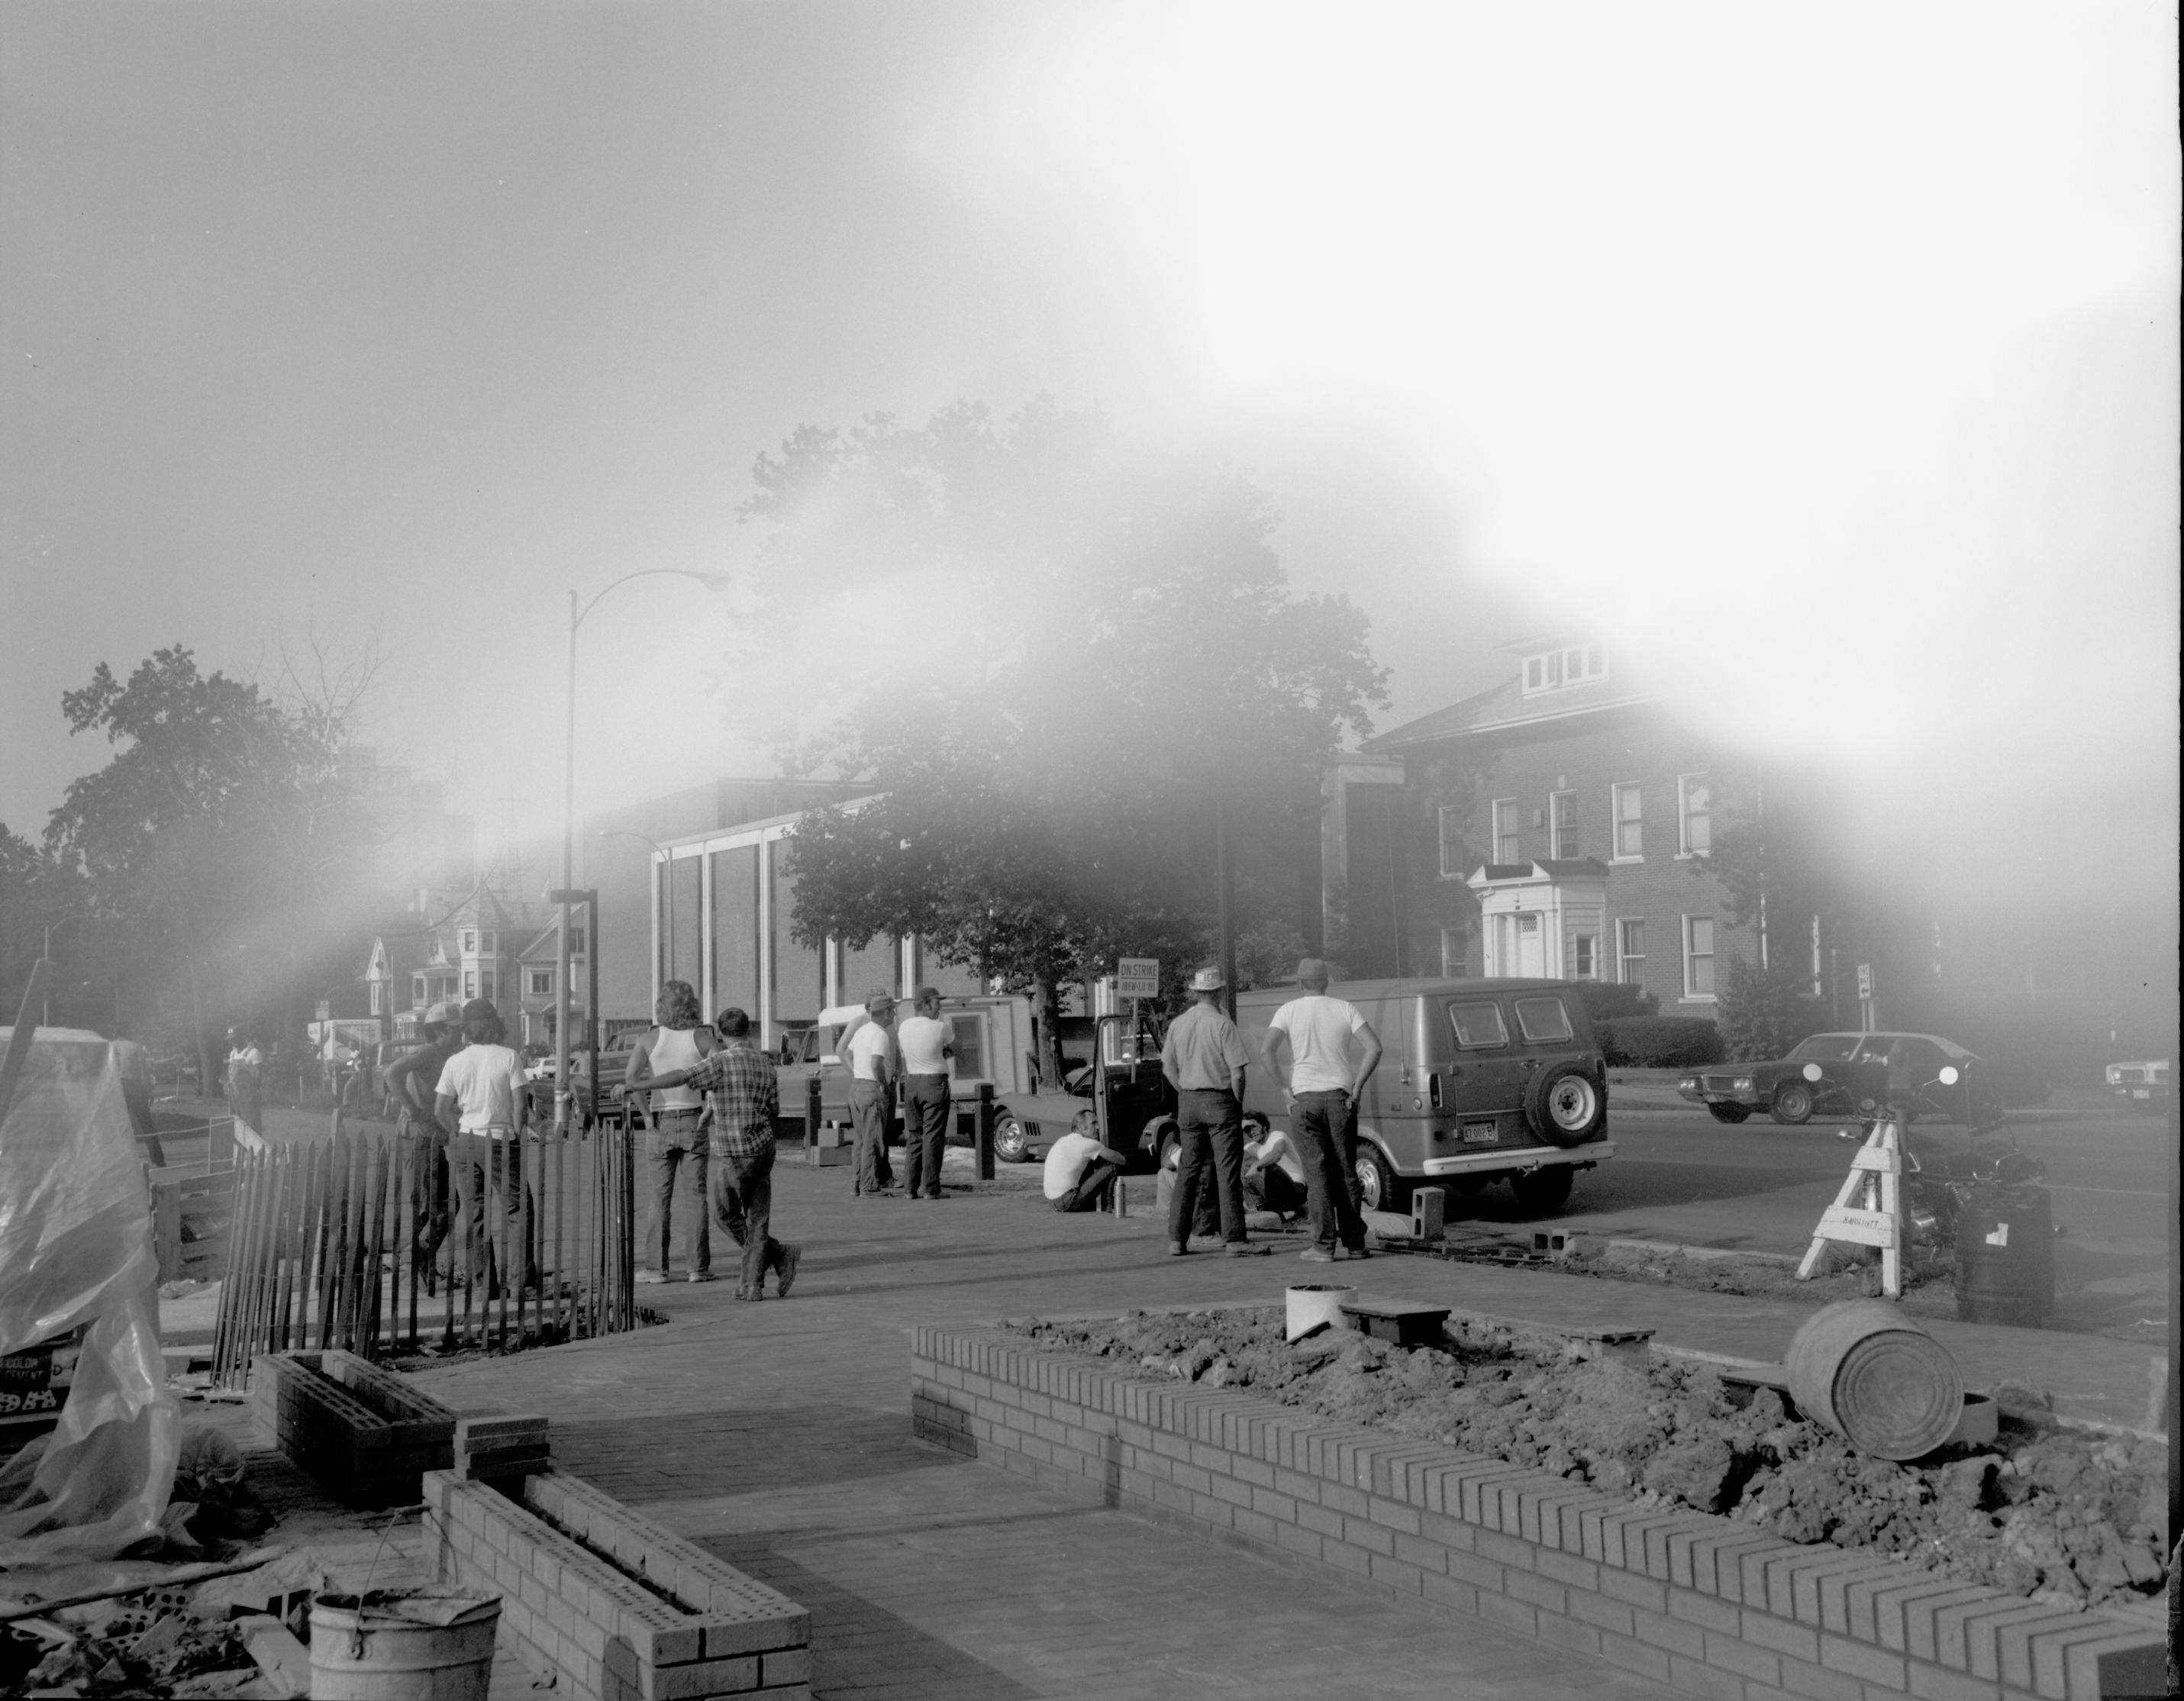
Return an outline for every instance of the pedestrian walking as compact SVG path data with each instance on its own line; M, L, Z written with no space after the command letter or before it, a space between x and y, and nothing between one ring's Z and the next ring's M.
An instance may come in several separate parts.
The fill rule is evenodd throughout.
M501 1270L485 1233L485 1213L489 1197L496 1197L509 1224L511 1243L523 1241L522 1224L536 1215L527 1211L527 1188L518 1188L515 1166L527 1113L527 1091L520 1054L504 1044L504 1027L493 1002L480 997L465 1002L460 1012L465 1046L448 1059L436 1085L434 1115L448 1138L448 1163L456 1198L455 1217L463 1227L463 1278L474 1287L484 1280L488 1297L495 1297L508 1273ZM522 1286L536 1286L538 1280L533 1246L522 1246Z
M229 1029L229 1051L226 1066L226 1091L231 1114L238 1125L248 1128L254 1134L262 1133L263 1088L265 1063L264 1051L242 1028L235 1027Z
M660 1077L658 1085L684 1085L705 1095L710 1105L710 1207L714 1219L743 1250L737 1299L760 1302L768 1271L777 1275L777 1297L787 1297L797 1275L801 1247L774 1240L771 1231L772 1175L775 1160L778 1096L773 1063L752 1041L750 1018L740 1007L730 1007L719 1012L716 1022L722 1045L694 1068Z
M954 1055L951 1030L939 1018L941 998L937 990L925 986L916 992L912 1016L900 1023L896 1038L905 1088L905 1191L910 1198L940 1199L944 1196L940 1177L952 1103L948 1060Z
M1195 1004L1170 1026L1162 1052L1162 1074L1178 1095L1179 1158L1169 1219L1170 1255L1184 1255L1202 1191L1211 1187L1217 1198L1220 1230L1231 1255L1263 1254L1269 1249L1248 1239L1242 1191L1243 1142L1241 1110L1248 1054L1238 1029L1220 1007L1224 983L1219 968L1209 965L1198 970L1188 987Z
M876 989L866 1000L866 1021L855 1026L848 1040L851 1105L855 1129L853 1196L872 1196L890 1193L887 1179L886 1134L892 1111L895 1070L894 1046L894 1007L891 994Z
M384 1087L398 1105L398 1129L403 1133L421 1132L429 1135L429 1155L422 1165L414 1209L415 1271L421 1277L452 1274L451 1268L439 1257L449 1235L451 1185L447 1154L448 1137L436 1114L437 1086L447 1063L465 1045L458 1006L443 1001L428 1006L420 1029L424 1043L398 1057L382 1070Z
M1044 1193L1054 1210L1068 1213L1104 1209L1116 1180L1128 1162L1124 1153L1103 1143L1098 1137L1096 1113L1089 1108L1077 1112L1070 1130L1054 1143L1045 1158L1043 1178Z
M648 1080L672 1074L679 1080L715 1049L713 1035L700 1026L701 1012L696 992L688 983L673 979L663 983L655 1004L655 1026L634 1043L624 1093L648 1093L653 1120L644 1141L653 1206L645 1266L636 1273L638 1283L661 1284L671 1278L672 1204L677 1173L687 1165L690 1174L685 1194L691 1202L688 1280L711 1281L707 1141L701 1123L704 1103L698 1091L686 1085L647 1089Z
M1346 1001L1328 996L1329 972L1324 961L1309 958L1300 961L1296 975L1301 995L1284 1004L1273 1016L1265 1042L1266 1061L1284 1088L1290 1124L1303 1158L1314 1244L1300 1255L1307 1262L1334 1262L1339 1246L1351 1258L1368 1258L1355 1158L1357 1101L1383 1055L1381 1043L1361 1012Z

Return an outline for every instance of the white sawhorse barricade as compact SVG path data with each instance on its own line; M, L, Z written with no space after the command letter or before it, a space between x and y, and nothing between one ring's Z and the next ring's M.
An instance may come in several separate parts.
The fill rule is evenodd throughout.
M1900 1124L1889 1109L1853 1157L1850 1173L1834 1204L1823 1213L1813 1240L1796 1273L1799 1280L1811 1280L1830 1241L1876 1246L1882 1251L1882 1290L1889 1299L1901 1298L1906 1216L1903 1199L1903 1158Z

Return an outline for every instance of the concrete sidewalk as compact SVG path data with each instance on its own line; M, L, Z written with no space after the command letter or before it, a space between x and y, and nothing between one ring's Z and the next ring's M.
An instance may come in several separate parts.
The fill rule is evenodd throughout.
M1292 1235L1271 1258L1167 1258L1162 1225L1145 1217L1056 1216L1037 1201L1034 1171L936 1202L850 1198L847 1172L783 1163L777 1181L776 1224L806 1248L799 1287L788 1302L736 1302L727 1283L649 1289L667 1325L563 1348L426 1370L419 1379L444 1398L546 1412L558 1460L811 1608L818 1695L861 1698L1268 1696L1652 1696L1666 1692L1585 1658L1332 1581L1301 1577L1245 1555L1055 1496L911 1439L907 1408L908 1330L913 1324L1196 1303L1274 1302L1302 1273ZM1772 1359L1810 1307L1386 1255L1351 1272L1368 1290L1546 1324L1653 1327L1662 1342ZM1965 1325L1936 1325L1975 1386L2008 1375L2043 1382L2075 1413L2136 1423L2146 1409L2146 1353L2114 1341Z

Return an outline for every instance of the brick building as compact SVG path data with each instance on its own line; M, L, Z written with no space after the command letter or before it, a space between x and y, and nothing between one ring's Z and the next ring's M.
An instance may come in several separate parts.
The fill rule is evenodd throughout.
M1607 646L1555 635L1504 645L1509 671L1489 689L1380 734L1333 765L1326 777L1322 852L1326 948L1351 975L1530 975L1633 983L1658 996L1662 1013L1712 1016L1730 956L1760 958L1756 929L1732 927L1720 884L1696 864L1713 842L1714 750L1676 720L1662 694L1619 673Z

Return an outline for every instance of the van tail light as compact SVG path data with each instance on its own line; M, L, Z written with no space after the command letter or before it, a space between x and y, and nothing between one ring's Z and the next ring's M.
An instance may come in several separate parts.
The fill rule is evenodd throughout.
M1431 1107L1440 1109L1442 1104L1442 1083L1440 1073L1436 1069L1429 1074L1429 1088Z

